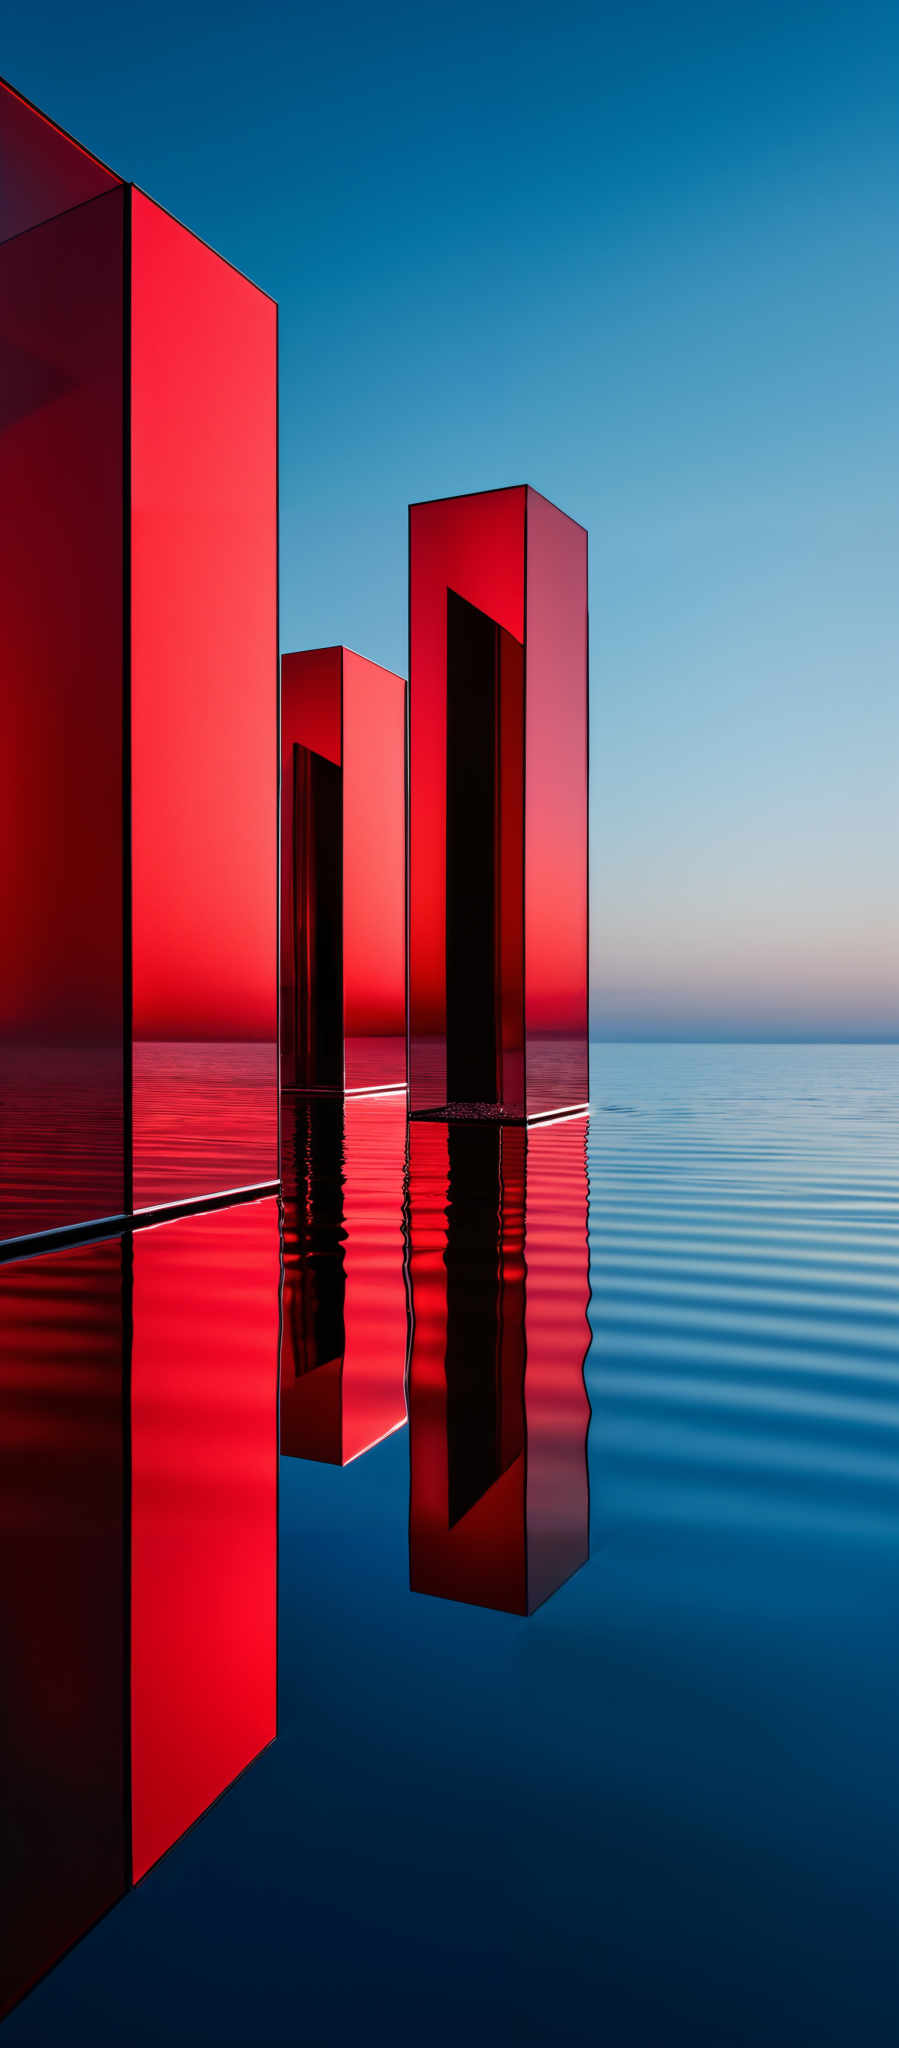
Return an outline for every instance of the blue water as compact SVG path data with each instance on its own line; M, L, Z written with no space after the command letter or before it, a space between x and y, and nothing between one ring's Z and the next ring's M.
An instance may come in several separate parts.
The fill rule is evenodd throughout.
M409 1592L409 1438L401 1428L345 1468L281 1459L279 1737L195 1827L11 2015L1 2033L11 2041L537 2042L822 2044L893 2043L899 2023L899 1047L595 1047L588 1157L590 1183L590 1558L529 1618Z

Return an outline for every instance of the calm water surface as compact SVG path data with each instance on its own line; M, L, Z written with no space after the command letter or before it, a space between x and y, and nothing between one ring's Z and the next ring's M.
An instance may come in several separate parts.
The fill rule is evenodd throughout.
M390 1108L380 1130L295 1128L280 1355L291 1452L280 1459L279 1737L9 2017L5 2040L854 2044L894 2043L899 2025L899 1048L594 1047L589 1172L589 1308L584 1126L550 1126L525 1155L495 1131L450 1154L447 1137L418 1136L404 1186ZM271 1258L271 1228L257 1204L252 1274L214 1225L216 1260L191 1282L202 1248L161 1260L154 1296L135 1252L133 1309L155 1298L166 1314L151 1337L135 1331L137 1455L165 1499L169 1470L139 1451L150 1391L164 1359L168 1450L178 1434L173 1342L213 1376L190 1396L196 1470L206 1475L246 1396L236 1352L241 1316L271 1321L257 1262ZM168 1778L186 1713L197 1769L234 1731L222 1703L251 1696L269 1645L255 1641L226 1684L229 1585L258 1621L267 1473L239 1496L253 1559L244 1576L198 1511L181 1459L176 1532L207 1546L190 1600L210 1597L186 1694L166 1668L166 1610L152 1615L151 1660L135 1633L131 1657L156 1674L146 1758ZM397 1309L405 1231L415 1338ZM99 1639L87 1643L91 1684L104 1687ZM68 1813L90 1835L90 1799Z

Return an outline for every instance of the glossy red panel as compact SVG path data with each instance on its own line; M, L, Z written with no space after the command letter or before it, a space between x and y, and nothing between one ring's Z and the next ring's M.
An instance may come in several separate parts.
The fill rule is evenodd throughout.
M0 242L118 186L120 180L4 82L0 81Z
M276 309L273 303L142 194L134 192L132 261L132 713L133 991L135 1048L134 1193L136 1207L268 1181L276 1176L277 634Z
M134 1235L131 1449L132 1453L131 1710L133 1871L137 1880L276 1733L277 1384L279 1239L277 1201L272 1198L164 1225Z
M0 1266L0 1633L3 1645L3 1709L0 1725L0 2015L122 1894L126 1884L125 1688L123 1275L121 1242L117 1240Z
M410 617L409 1062L410 1109L414 1114L444 1108L447 1102L446 875L447 784L447 604L449 591L485 616L520 645L524 639L525 490L518 488L411 506L410 511Z
M281 1371L281 1450L285 1455L344 1465L405 1422L406 1302L403 1266L403 1216L406 1116L404 1094L336 1099L293 1098L282 1110L284 1253Z
M583 1380L588 1341L585 1125L569 1123L531 1129L480 1122L419 1122L409 1126L408 1217L413 1334L409 1381L410 1479L410 1580L413 1590L521 1614L532 1613L589 1555L589 1512L586 1443L589 1409Z
M529 1115L542 1114L588 1101L588 871L587 532L532 489L528 491L527 529L525 928L527 1102Z
M124 192L119 188L0 246L0 856L4 880L0 902L0 1239L122 1212L124 1201L123 957L123 497Z
M339 1091L401 1086L405 1077L405 686L402 678L340 647L289 654L282 661L281 1084L288 1089Z

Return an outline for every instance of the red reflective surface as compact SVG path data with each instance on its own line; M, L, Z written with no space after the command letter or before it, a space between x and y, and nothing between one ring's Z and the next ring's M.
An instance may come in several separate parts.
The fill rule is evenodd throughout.
M272 302L139 192L134 192L132 261L132 759L134 1098L134 1198L136 1207L272 1180L277 1174L276 1070L277 536L276 425L277 314ZM207 1123L193 1088L195 1064L217 1096L216 1120Z
M587 1098L587 626L586 533L536 493L524 487L410 507L410 720L409 1073L411 1114L520 1120L585 1103Z
M124 192L119 188L0 246L0 864L0 953L0 1239L121 1213L124 1205L123 944L123 470Z
M277 1466L276 1388L279 1245L277 1203L275 1198L161 1226L134 1237L134 1327L131 1387L132 1567L131 1743L133 1871L138 1878L276 1734Z
M116 176L5 83L0 80L0 242L25 231L120 184Z
M585 1121L572 1120L528 1129L484 1123L412 1123L409 1128L408 1209L410 1283L413 1329L409 1382L410 1478L410 1580L413 1590L521 1614L531 1613L586 1561L589 1551L589 1496L586 1443L589 1409L584 1383L589 1298Z
M0 1722L0 2015L121 1895L127 1881L125 1691L125 1416L123 1386L123 1254L120 1240L0 1266L0 1633L3 1645L3 1712Z
M401 678L344 648L291 653L282 660L281 1084L283 1088L351 1091L402 1085L405 1077L405 945L404 922L405 686Z
M277 1199L270 1199L0 1266L0 1616L4 1656L4 1712L0 1722L0 2013L15 2001L182 1833L276 1733L277 1409L279 1238Z
M343 657L343 985L346 1089L403 1084L405 1075L405 683L402 678L345 648Z
M295 1099L282 1105L282 1180L284 1255L281 1362L281 1453L344 1466L405 1422L406 1302L403 1268L403 1210L406 1116L404 1095Z

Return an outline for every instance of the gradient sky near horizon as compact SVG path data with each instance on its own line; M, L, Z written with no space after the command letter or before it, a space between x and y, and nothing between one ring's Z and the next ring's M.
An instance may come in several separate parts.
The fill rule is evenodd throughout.
M277 297L281 308L282 647L345 642L390 667L405 670L407 501L528 480L591 530L593 1019L598 1036L899 1038L897 571L899 532L899 16L892 1L602 5L361 6L90 5L74 10L54 1L5 21L2 73L122 174L135 179Z

